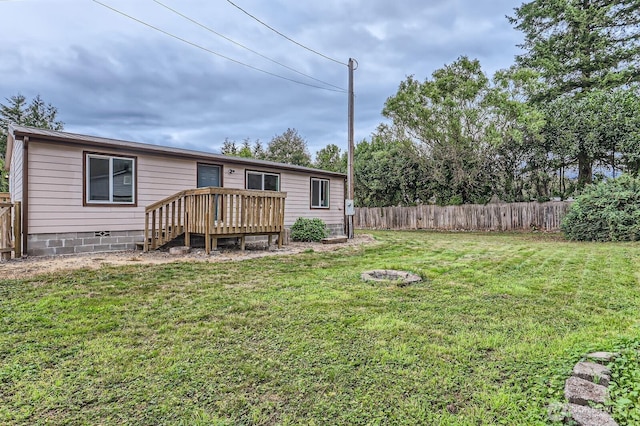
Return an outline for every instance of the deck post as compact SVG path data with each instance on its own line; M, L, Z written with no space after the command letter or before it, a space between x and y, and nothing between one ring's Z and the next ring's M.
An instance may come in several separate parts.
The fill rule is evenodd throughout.
M205 222L206 220L205 229L205 251L207 255L209 255L211 250L211 241L210 220L210 211L208 208L205 214Z
M151 230L151 249L154 250L157 248L156 233L156 210L152 210Z
M177 220L178 226L177 235L179 235L183 233L182 216L182 208L183 210L182 198L178 198L177 209Z
M177 236L176 231L176 203L174 200L171 204L171 239L175 238Z
M163 207L158 208L158 237L160 241L160 245L161 247L164 243L164 239L163 218Z
M189 220L189 213L188 209L186 209L184 214L185 224L185 245L189 247L191 246L190 239L190 230L189 225L190 227ZM185 208L186 206L186 201L185 203Z
M149 222L149 214L147 211L145 214L145 225L143 245L143 250L144 252L148 252L149 246L148 240Z

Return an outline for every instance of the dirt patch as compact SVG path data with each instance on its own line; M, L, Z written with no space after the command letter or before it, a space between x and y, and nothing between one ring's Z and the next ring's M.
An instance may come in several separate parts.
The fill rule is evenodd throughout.
M5 262L0 262L0 279L14 279L27 278L46 273L85 268L97 269L104 265L113 266L139 264L164 264L174 262L213 262L238 261L269 256L294 254L311 251L318 252L328 252L347 247L354 247L367 244L373 244L375 241L372 236L360 234L353 239L341 244L330 244L293 242L279 250L276 246L267 247L265 243L248 243L245 252L235 248L217 250L208 255L201 249L195 249L189 254L177 256L171 255L167 252L157 251L144 253L139 251L129 251L94 253L54 256L26 257Z

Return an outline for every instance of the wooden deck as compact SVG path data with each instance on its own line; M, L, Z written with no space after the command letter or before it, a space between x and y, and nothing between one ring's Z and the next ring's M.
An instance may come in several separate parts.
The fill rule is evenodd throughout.
M205 237L205 250L208 255L217 244L217 239L237 237L241 238L241 247L244 251L245 237L251 235L269 236L269 245L273 236L278 236L278 247L282 246L284 235L284 215L286 192L240 190L224 188L209 187L182 191L148 206L145 212L145 234L144 251L154 250L184 234L185 245L190 246L191 235L197 234Z

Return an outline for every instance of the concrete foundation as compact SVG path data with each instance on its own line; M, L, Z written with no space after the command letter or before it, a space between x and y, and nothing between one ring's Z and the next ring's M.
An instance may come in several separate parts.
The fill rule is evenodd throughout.
M28 236L27 255L32 256L39 256L73 254L95 252L119 251L126 250L132 250L136 248L135 243L140 242L144 240L144 230L136 231L111 231L81 232L46 234L32 234Z
M136 249L136 242L144 242L144 230L134 230L132 231L107 231L37 234L30 234L28 237L27 256L43 256L115 251L132 250ZM343 224L327 225L331 236L344 235ZM267 237L255 236L249 236L246 241L250 242L267 240Z

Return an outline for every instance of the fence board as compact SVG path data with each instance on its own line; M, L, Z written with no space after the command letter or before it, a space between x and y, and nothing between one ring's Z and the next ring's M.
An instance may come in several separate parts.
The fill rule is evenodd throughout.
M11 260L12 252L15 258L21 257L21 238L22 234L21 227L21 209L20 202L10 203L6 193L0 193L0 260Z
M560 230L561 221L571 205L570 201L554 201L543 203L534 202L524 203L499 203L483 205L471 205L447 206L425 205L406 207L365 208L356 208L354 219L354 227L361 229L378 229L411 230L415 229L438 230L496 231L529 230L539 230L552 232Z

